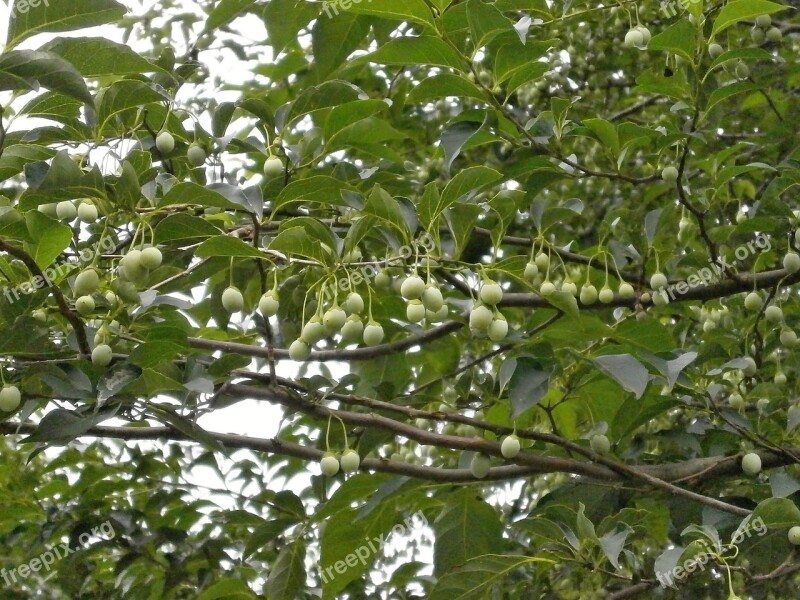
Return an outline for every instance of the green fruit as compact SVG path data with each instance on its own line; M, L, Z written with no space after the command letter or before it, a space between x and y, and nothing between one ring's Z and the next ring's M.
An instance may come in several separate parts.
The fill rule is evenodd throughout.
M548 281L544 281L541 285L539 291L540 296L545 297L552 295L556 291L556 287L552 282Z
M407 300L420 299L425 290L425 283L421 278L415 275L413 275L406 278L402 283L400 290L401 295Z
M578 295L578 290L577 286L574 282L570 281L564 281L561 286L561 291L569 294L574 297Z
M327 332L332 333L339 332L346 321L347 316L344 310L338 306L334 306L326 311L323 317L323 325Z
M274 156L270 156L264 163L263 172L264 176L269 179L274 178L278 176L283 173L284 167L283 162L279 158Z
M651 38L651 33L647 27L640 25L634 28L634 29L642 33L643 39L643 45L647 45Z
M757 45L761 45L765 41L766 37L765 33L762 29L758 28L753 28L750 33L751 40Z
M77 215L80 220L86 223L93 223L97 221L98 217L98 211L96 206L90 202L83 202L77 206Z
M304 361L309 358L311 351L309 345L302 340L298 339L291 344L289 348L289 355L292 360L297 361Z
M380 290L384 290L388 289L392 282L391 277L385 270L378 273L375 277L374 281L376 288Z
M747 294L744 300L744 305L746 309L750 311L755 312L760 310L762 305L762 301L761 296L756 292L754 291Z
M114 282L114 287L118 296L127 302L134 303L138 303L140 300L139 294L134 283L119 279Z
M800 255L794 252L789 251L784 257L783 260L783 264L784 268L788 273L793 274L800 271Z
M319 316L315 314L303 327L301 335L302 339L309 344L313 345L325 337L326 331L324 326Z
M503 291L501 286L495 282L487 280L481 287L479 293L480 300L486 304L494 306L502 300L503 295Z
M448 305L444 305L437 311L432 311L426 310L426 317L429 322L440 322L446 319L449 313Z
M344 306L345 310L351 314L360 314L363 312L365 305L362 296L355 292L350 293L345 301Z
M618 292L619 296L623 299L632 299L635 295L635 291L632 285L626 282L622 282L618 288Z
M84 295L76 299L75 304L75 310L82 315L87 315L91 313L95 310L95 303L93 297L88 295Z
M77 209L75 205L72 201L63 201L56 204L56 215L59 220L63 220L70 221L74 220L77 215Z
M384 331L381 325L373 321L364 328L363 339L364 343L368 346L374 346L378 345L382 342L384 335Z
M644 36L642 32L636 29L632 29L625 34L624 42L625 46L630 48L635 47L641 47L644 43Z
M768 14L763 14L756 17L756 24L760 27L765 28L769 27L772 23L771 16Z
M471 329L485 330L490 326L493 320L493 315L490 309L483 305L475 306L470 313L469 320L469 324Z
M344 451L339 461L343 472L346 473L352 473L358 470L360 463L360 457L357 451L349 449Z
M535 257L534 261L540 272L541 271L545 271L549 268L550 260L549 255L543 252L539 252Z
M710 56L714 59L723 54L724 50L720 44L716 43L711 43L708 47L708 51Z
M607 436L600 434L596 434L591 437L590 441L590 445L593 451L598 454L605 454L609 452L610 448L610 442Z
M651 276L650 283L652 290L660 290L668 286L668 282L667 278L664 274L660 272L656 272Z
M765 317L768 322L774 323L782 321L783 317L782 309L776 305L769 305L765 310Z
M421 298L424 306L428 311L436 312L442 308L444 301L441 291L435 284L427 284Z
M788 328L783 328L780 333L780 340L783 345L789 348L797 347L798 341L798 336L792 329Z
M531 282L536 278L539 272L539 269L535 262L530 262L526 265L523 276L526 281Z
M663 169L661 174L662 180L668 183L672 183L676 182L679 176L679 173L677 168L673 166L668 166Z
M501 452L502 456L508 459L513 458L519 454L521 447L520 441L517 436L512 434L504 438L501 444Z
M742 459L741 466L744 473L751 476L756 475L761 471L762 463L760 456L755 453L747 453Z
M232 314L243 310L244 306L244 299L242 294L235 286L230 286L223 291L221 299L222 305L227 312Z
M487 334L490 340L494 342L502 341L508 335L508 324L506 320L502 315L498 314L492 321L487 330Z
M746 63L739 61L735 68L735 74L737 78L742 79L747 79L750 75L750 70Z
M113 349L108 345L106 344L96 345L91 354L91 359L93 364L97 366L104 367L109 365L113 356Z
M57 203L49 203L47 204L42 204L38 205L37 210L43 214L49 217L56 219L58 218L57 211Z
M788 534L788 541L793 545L800 545L800 526L794 526L789 529Z
M264 317L267 318L276 315L279 309L279 302L276 291L270 290L262 295L259 301L259 310Z
M776 27L772 27L766 31L766 37L768 41L778 43L782 38L782 34L781 30Z
M743 358L746 364L741 368L742 372L745 376L751 377L756 374L758 369L755 361L751 356L747 356Z
M614 301L614 294L610 287L604 286L600 291L598 295L598 299L599 299L601 303L608 304Z
M320 464L321 470L324 475L328 477L333 477L338 473L340 466L339 462L333 454L327 453L321 458Z
M31 314L32 318L42 323L46 323L48 319L46 311L42 309L35 309Z
M587 283L581 287L580 296L579 296L581 303L585 305L589 305L593 304L597 301L598 297L598 292L595 286L591 284Z
M99 277L97 273L94 269L87 269L77 275L74 282L73 291L76 296L83 296L96 292L99 286Z
M156 269L162 264L163 256L161 251L156 247L148 247L141 251L140 260L142 267L149 269Z
M787 377L785 373L781 371L778 371L774 376L773 380L776 385L781 386L785 385L787 381Z
M491 465L489 457L482 454L476 453L473 457L470 466L471 473L476 478L481 479L485 477L489 472Z
M426 316L426 308L420 300L412 300L408 302L406 311L407 319L410 323L418 323L424 320Z
M0 410L4 412L10 412L18 408L21 402L21 395L20 391L16 386L10 385L5 385L0 392Z
M167 154L171 153L174 149L175 145L175 141L172 135L166 131L162 131L156 138L156 147L161 154Z
M357 342L362 338L364 326L359 316L357 315L350 315L341 330L341 335L346 341Z
M731 408L735 410L740 411L744 406L744 400L740 393L732 393L728 399L728 403Z
M195 167L201 167L205 162L206 158L206 154L204 150L200 145L194 143L189 146L187 153L187 159L190 164Z

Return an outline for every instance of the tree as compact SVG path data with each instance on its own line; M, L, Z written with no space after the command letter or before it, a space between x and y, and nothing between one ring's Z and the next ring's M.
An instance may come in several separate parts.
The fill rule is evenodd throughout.
M110 0L17 0L0 64L2 90L0 255L2 340L1 451L0 571L8 598L634 598L793 598L800 580L795 543L800 541L797 335L800 307L793 285L800 281L797 123L798 26L793 8L765 0L663 2L661 6L532 0L399 0L159 2L147 9ZM271 422L252 422L252 401L271 408ZM240 431L226 432L218 415L234 413Z

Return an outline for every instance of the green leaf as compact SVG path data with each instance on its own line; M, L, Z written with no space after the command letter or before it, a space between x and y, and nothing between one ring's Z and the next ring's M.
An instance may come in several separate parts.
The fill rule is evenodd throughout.
M459 71L467 72L467 64L465 59L438 37L426 35L415 37L404 37L391 40L372 53L362 58L355 59L359 62L372 62L387 65L427 65L453 68Z
M693 61L695 56L697 39L695 27L688 19L679 19L676 23L668 27L659 33L653 36L647 45L647 50L665 50L681 56L691 62Z
M129 384L141 376L142 370L134 365L126 363L118 363L104 373L97 385L97 400L101 405L124 389Z
M227 257L258 258L268 258L268 255L258 249L238 238L226 235L217 235L206 240L197 247L194 255L202 257L206 256Z
M293 600L298 597L305 587L306 578L305 559L306 554L305 543L301 537L285 546L278 555L270 570L266 590L268 600Z
M496 586L501 590L504 586L504 582L511 572L526 565L541 563L551 564L555 561L538 557L507 555L485 554L474 558L468 561L463 567L446 574L439 579L431 592L428 596L428 600L482 600L488 597L490 590Z
M31 90L36 89L34 82L49 89L77 99L89 104L93 103L93 99L80 72L70 63L52 52L25 50L16 50L0 55L0 90Z
M716 35L725 29L743 20L752 19L763 14L770 14L787 9L789 7L767 0L733 0L725 5L720 11L714 22L712 30L712 36Z
M411 90L406 98L406 103L417 103L436 98L443 98L448 96L469 97L487 101L486 93L469 80L458 74L442 73L425 79Z
M243 580L234 578L227 578L213 584L204 590L201 594L197 596L197 600L216 600L220 599L243 600L254 600L256 597Z
M283 51L290 43L297 43L298 31L319 15L320 7L314 3L310 3L305 0L272 0L260 6L256 5L255 10L260 9L262 17L267 29L269 41L276 55Z
M516 366L509 382L509 396L512 406L512 418L516 418L532 407L536 405L547 392L549 388L550 373L541 369L540 361L527 357L521 357L516 360Z
M283 230L272 240L268 246L270 250L274 250L292 256L300 256L314 260L322 264L332 265L334 261L331 247L323 248L318 240L312 239L308 234L306 228L299 226L295 226Z
M593 359L598 368L617 382L626 390L634 393L637 398L641 398L646 388L649 381L649 374L646 368L635 358L629 354L612 355L600 356Z
M273 203L272 209L273 215L288 204L294 202L309 202L323 204L332 204L336 206L348 206L341 195L343 191L357 192L357 189L342 181L328 176L317 175L293 181L283 189Z
M72 200L82 198L90 198L105 199L105 184L99 169L96 165L88 172L84 172L66 151L62 150L57 153L48 167L42 180L38 181L39 171L34 174L32 170L26 169L27 179L29 187L22 195L19 206L21 210L27 210L35 208L40 204L47 204L65 200Z
M97 96L97 130L102 132L112 118L127 110L140 107L150 103L161 102L168 100L166 96L145 83L137 80L125 80L115 82Z
M590 119L585 119L581 122L592 131L603 144L612 150L615 154L619 152L620 145L618 132L615 126L607 120L600 118L592 118Z
M738 94L757 90L759 86L747 81L739 81L716 88L709 96L706 107L706 112L708 112L719 103Z
M767 528L788 528L800 524L800 510L794 502L788 498L769 498L760 502L753 511L752 518L761 518Z
M353 0L347 10L356 14L363 14L401 21L406 21L432 27L434 26L433 15L424 0L404 0L400 3L396 0ZM331 2L323 5L323 11L327 14L336 10L339 3Z
M76 412L60 408L56 408L43 416L34 433L19 441L21 443L45 442L50 444L61 445L67 444L93 427L114 416L116 409L84 416Z
M343 64L353 51L357 49L370 30L368 18L347 12L343 12L331 18L318 18L312 30L312 48L316 70L319 79L323 79L330 73Z
M23 40L37 33L46 32L59 32L75 30L110 23L118 20L124 16L127 10L123 5L113 0L41 0L38 6L29 5L29 10L25 12L18 10L13 11L9 23L6 47L11 48Z
M104 38L79 37L81 38L57 38L47 43L41 50L50 52L61 57L72 64L84 77L97 77L115 75L128 75L152 72L164 72L161 68L148 61L136 53L127 46L113 42Z
M528 67L539 60L556 42L552 40L537 42L529 42L523 46L515 36L506 43L499 47L495 54L495 61L494 74L499 84L509 79L520 70ZM543 62L544 71L548 69L547 63Z
M25 165L33 162L49 160L55 155L55 151L50 149L35 145L21 144L6 146L0 158L0 181L4 181L23 172Z
M32 241L25 243L26 251L33 257L40 268L45 269L69 246L72 240L72 232L71 228L52 219L37 211L28 211L25 215L26 224Z
M434 571L438 577L454 568L464 564L469 560L481 555L497 552L502 548L502 534L503 528L495 510L476 495L474 491L468 488L455 491L446 499L446 503L433 525L435 535L434 558Z
M483 3L482 0L468 0L467 5L467 16L472 36L473 47L477 50L484 46L501 33L507 32L513 30L513 26L510 20L505 17L495 6Z
M248 9L255 4L255 0L220 0L210 13L205 25L205 31L209 32L229 23Z
M445 164L446 172L449 173L452 163L458 155L465 144L471 138L481 129L484 123L472 121L460 121L448 126L442 131L441 138L441 144L445 154Z
M360 100L336 106L332 109L325 122L323 129L325 138L329 139L347 127L361 120L372 116L389 108L388 104L381 100Z
M184 205L210 207L215 207L227 209L242 209L241 204L233 202L220 193L209 187L190 182L181 182L171 187L161 200L158 206L163 207L177 205Z
M483 166L474 166L459 171L447 184L443 190L436 214L440 214L449 207L459 201L468 201L483 188L491 185L502 179L502 174L494 169Z
M369 196L364 207L364 212L373 215L391 226L404 242L409 242L411 237L411 232L407 221L403 211L398 201L376 184Z
M161 243L173 240L181 240L201 238L205 238L222 234L221 230L204 219L182 213L178 213L169 215L159 222L155 228L155 237L156 243Z

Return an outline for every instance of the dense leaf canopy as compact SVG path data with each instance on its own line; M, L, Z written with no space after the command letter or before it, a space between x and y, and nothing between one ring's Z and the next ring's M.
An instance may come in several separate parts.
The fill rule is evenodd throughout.
M3 598L191 599L451 599L796 598L800 574L800 429L798 336L800 317L799 93L800 24L794 8L767 0L669 0L648 3L526 0L158 0L18 0L12 3L6 45L0 57L0 351L3 388L0 392L0 573Z

